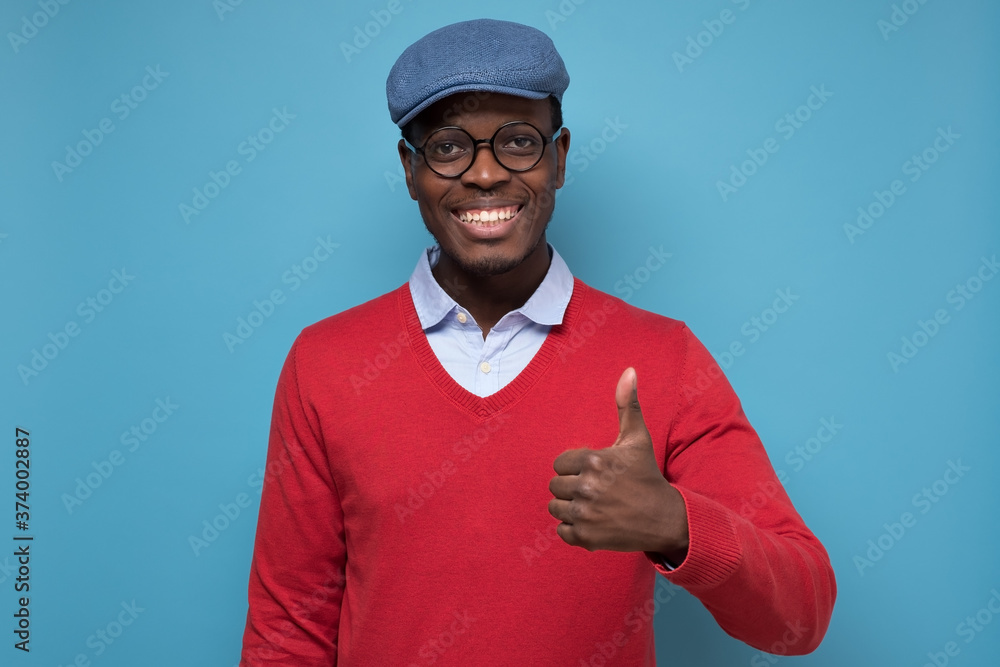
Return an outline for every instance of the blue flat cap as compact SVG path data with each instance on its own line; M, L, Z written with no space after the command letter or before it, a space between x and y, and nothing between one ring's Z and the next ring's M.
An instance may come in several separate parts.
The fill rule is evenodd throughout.
M393 65L386 83L387 100L392 120L401 128L423 110L440 99L459 92L483 91L508 94L533 99L543 99L551 95L560 101L569 83L569 77L563 61L550 38L538 29L512 22L487 19L480 19L451 24L430 33L408 47Z

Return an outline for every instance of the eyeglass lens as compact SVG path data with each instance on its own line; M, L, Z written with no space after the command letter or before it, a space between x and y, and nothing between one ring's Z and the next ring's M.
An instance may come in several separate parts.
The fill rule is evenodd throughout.
M424 156L430 167L443 176L456 175L465 171L474 162L477 142L466 132L459 128L443 128L432 133L425 143L423 149ZM542 136L534 127L526 123L514 123L501 127L492 139L494 154L498 162L507 169L514 171L524 171L532 168L540 160L545 144Z

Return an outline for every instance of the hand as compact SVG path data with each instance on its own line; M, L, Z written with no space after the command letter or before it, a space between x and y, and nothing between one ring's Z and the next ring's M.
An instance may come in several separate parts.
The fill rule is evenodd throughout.
M644 422L637 396L637 374L631 366L625 370L618 382L615 395L620 425L619 437L611 447L595 450L587 448L568 450L555 459L554 468L557 475L550 481L549 488L555 497L548 505L549 513L562 522L557 528L558 535L568 544L592 550L643 551L664 554L673 565L679 565L686 555L688 540L686 509L681 495L664 477L657 463L652 441Z

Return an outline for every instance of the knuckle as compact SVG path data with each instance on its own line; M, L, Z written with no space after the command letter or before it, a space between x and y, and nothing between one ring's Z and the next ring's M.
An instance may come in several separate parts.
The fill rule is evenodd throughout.
M581 480L577 490L577 497L586 500L594 500L598 498L601 492L601 489L599 485L595 483L593 477L589 476Z
M599 452L590 452L585 455L583 463L588 468L597 471L601 471L605 465L604 457Z
M572 502L569 508L569 513L574 525L578 522L585 522L590 518L592 513L588 503Z

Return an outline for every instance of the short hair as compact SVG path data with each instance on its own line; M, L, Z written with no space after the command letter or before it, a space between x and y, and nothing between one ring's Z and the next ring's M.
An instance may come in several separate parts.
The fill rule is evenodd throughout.
M553 132L557 132L563 125L563 117L561 107L561 102L551 94L548 98L550 102L551 120ZM414 140L413 131L415 118L401 128L401 133L403 138L412 145L416 145Z

